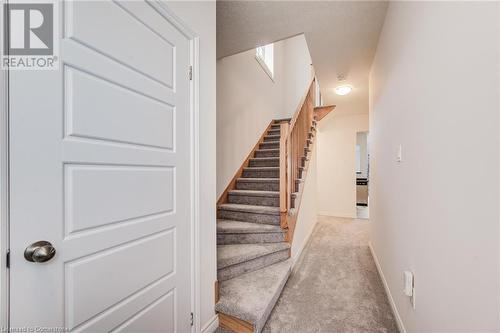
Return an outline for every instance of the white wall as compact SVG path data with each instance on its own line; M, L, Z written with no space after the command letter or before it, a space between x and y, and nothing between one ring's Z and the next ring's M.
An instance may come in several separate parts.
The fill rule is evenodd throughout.
M294 114L302 97L307 90L312 76L312 61L308 49L307 43L304 34L284 40L284 52L284 78L282 116L282 118L289 117Z
M252 50L217 60L217 195L221 194L256 143L271 120L279 117L283 104L283 84L284 80L283 67L283 42L274 44L274 82L264 71L255 58L255 50Z
M372 223L372 244L398 311L407 332L500 332L500 314L499 131L500 56L499 51L499 2L391 2L370 76L370 212ZM407 269L415 272L416 310L412 309L408 298L402 294L403 285L402 272ZM402 163L395 162L398 144L402 145Z
M311 156L307 172L305 176L306 180L299 209L296 227L295 228L291 251L291 254L294 264L300 255L310 236L317 222L317 217L318 213L317 206L317 146L315 143L312 149Z
M318 189L317 194L319 215L323 215L356 218L356 146L357 132L368 131L368 114L342 115L336 115L335 110L319 122L317 139L318 145L318 155L317 160L318 176Z
M310 56L304 36L300 35L293 38L275 43L274 50L275 59L274 64L275 74L273 80L266 74L255 58L255 49L217 60L217 196L222 193L272 119L291 117L301 98L307 89L307 84L311 76Z
M216 195L216 101L216 57L215 53L216 37L216 6L215 1L191 1L187 2L181 1L167 2L170 8L193 30L199 35L200 67L200 72L194 75L199 75L200 85L200 93L199 100L200 108L199 131L200 169L199 173L200 187L200 258L201 271L200 310L200 321L202 329L207 327L215 317L214 306L215 302L214 284L217 278L216 267L216 213L215 209Z

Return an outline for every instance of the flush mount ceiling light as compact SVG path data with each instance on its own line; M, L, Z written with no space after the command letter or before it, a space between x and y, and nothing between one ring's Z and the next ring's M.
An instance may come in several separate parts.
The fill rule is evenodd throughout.
M349 94L352 90L353 89L352 86L348 85L342 85L335 88L335 92L337 95L341 95L341 96Z

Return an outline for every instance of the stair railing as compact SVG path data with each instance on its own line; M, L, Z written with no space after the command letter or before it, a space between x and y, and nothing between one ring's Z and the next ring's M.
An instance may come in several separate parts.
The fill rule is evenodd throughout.
M309 147L308 143L310 130L313 124L314 116L315 86L315 78L313 74L308 89L302 98L290 122L282 122L280 126L280 152L279 156L280 160L280 205L281 227L287 230L287 241L291 243L293 238L293 234L297 217L298 209L298 205L296 201L292 210L292 194L299 191L299 184L302 180L302 178L306 164L305 156ZM296 197L295 201L301 199Z

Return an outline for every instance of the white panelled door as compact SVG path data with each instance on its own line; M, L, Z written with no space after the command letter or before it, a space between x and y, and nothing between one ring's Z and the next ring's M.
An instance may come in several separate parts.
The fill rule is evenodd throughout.
M77 332L190 332L192 264L191 129L190 84L188 74L191 55L190 41L159 9L158 4L141 1L65 1L59 8L61 66L59 70L11 71L9 80L10 116L10 243L11 257L10 280L10 327L61 327ZM50 242L57 252L48 262L30 262L25 257L25 248L39 241ZM51 250L48 245L38 244L31 258L48 258L41 252Z

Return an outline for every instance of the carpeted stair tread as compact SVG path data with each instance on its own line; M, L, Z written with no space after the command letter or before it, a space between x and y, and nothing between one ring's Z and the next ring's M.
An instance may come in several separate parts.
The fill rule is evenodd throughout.
M252 205L232 204L220 204L219 209L242 212L248 212L261 214L276 215L280 215L280 211L279 207L260 206L256 205Z
M250 166L279 166L279 157L260 157L256 158L250 158L249 165Z
M279 207L279 191L270 191L267 189L238 189L236 190L230 190L228 193L228 203L236 204L249 205L269 206L274 207Z
M254 178L247 177L243 178L238 178L237 181L248 182L265 182L263 183L272 182L278 182L279 184L279 179L271 178Z
M287 280L291 270L291 259L277 263L258 270L241 275L237 277L220 283L220 301L215 305L215 310L248 322L254 325L254 332L260 332L273 308Z
M278 225L248 222L229 219L218 219L217 228L217 245L240 244L249 244L272 243L284 242L286 238L286 230L284 230Z
M219 219L217 222L217 233L223 234L230 233L239 233L243 234L248 233L280 233L285 232L280 226L257 223L239 221L229 220L225 220Z
M278 149L280 146L280 142L272 141L265 141L259 144L259 149Z
M279 149L280 145L280 142L278 141L263 141L263 142L259 144L259 149L263 150L268 149Z
M279 178L238 178L236 184L236 189L247 190L260 190L279 191Z
M243 170L243 177L253 177L272 178L279 178L279 167L271 166L260 166L258 167L244 167Z
M279 149L278 148L274 148L272 149L261 149L255 150L258 152L279 152Z
M273 134L269 134L265 136L266 141L268 142L277 141L279 142L280 138L280 135Z
M275 148L271 148L273 149L259 149L255 151L255 156L253 157L279 157L279 149Z
M269 170L279 170L279 167L262 167L258 166L260 167L244 167L243 170L264 170L262 171Z
M272 243L250 244L241 244L219 245L217 247L217 267L219 270L230 266L249 261L253 259L274 253L279 251L288 250L290 247L289 243L283 242L279 243Z
M265 161L277 161L275 160L279 161L279 157L252 157L254 158L250 158L250 160Z
M270 191L250 190L230 190L228 193L232 195L251 196L270 197L279 197L279 191Z

